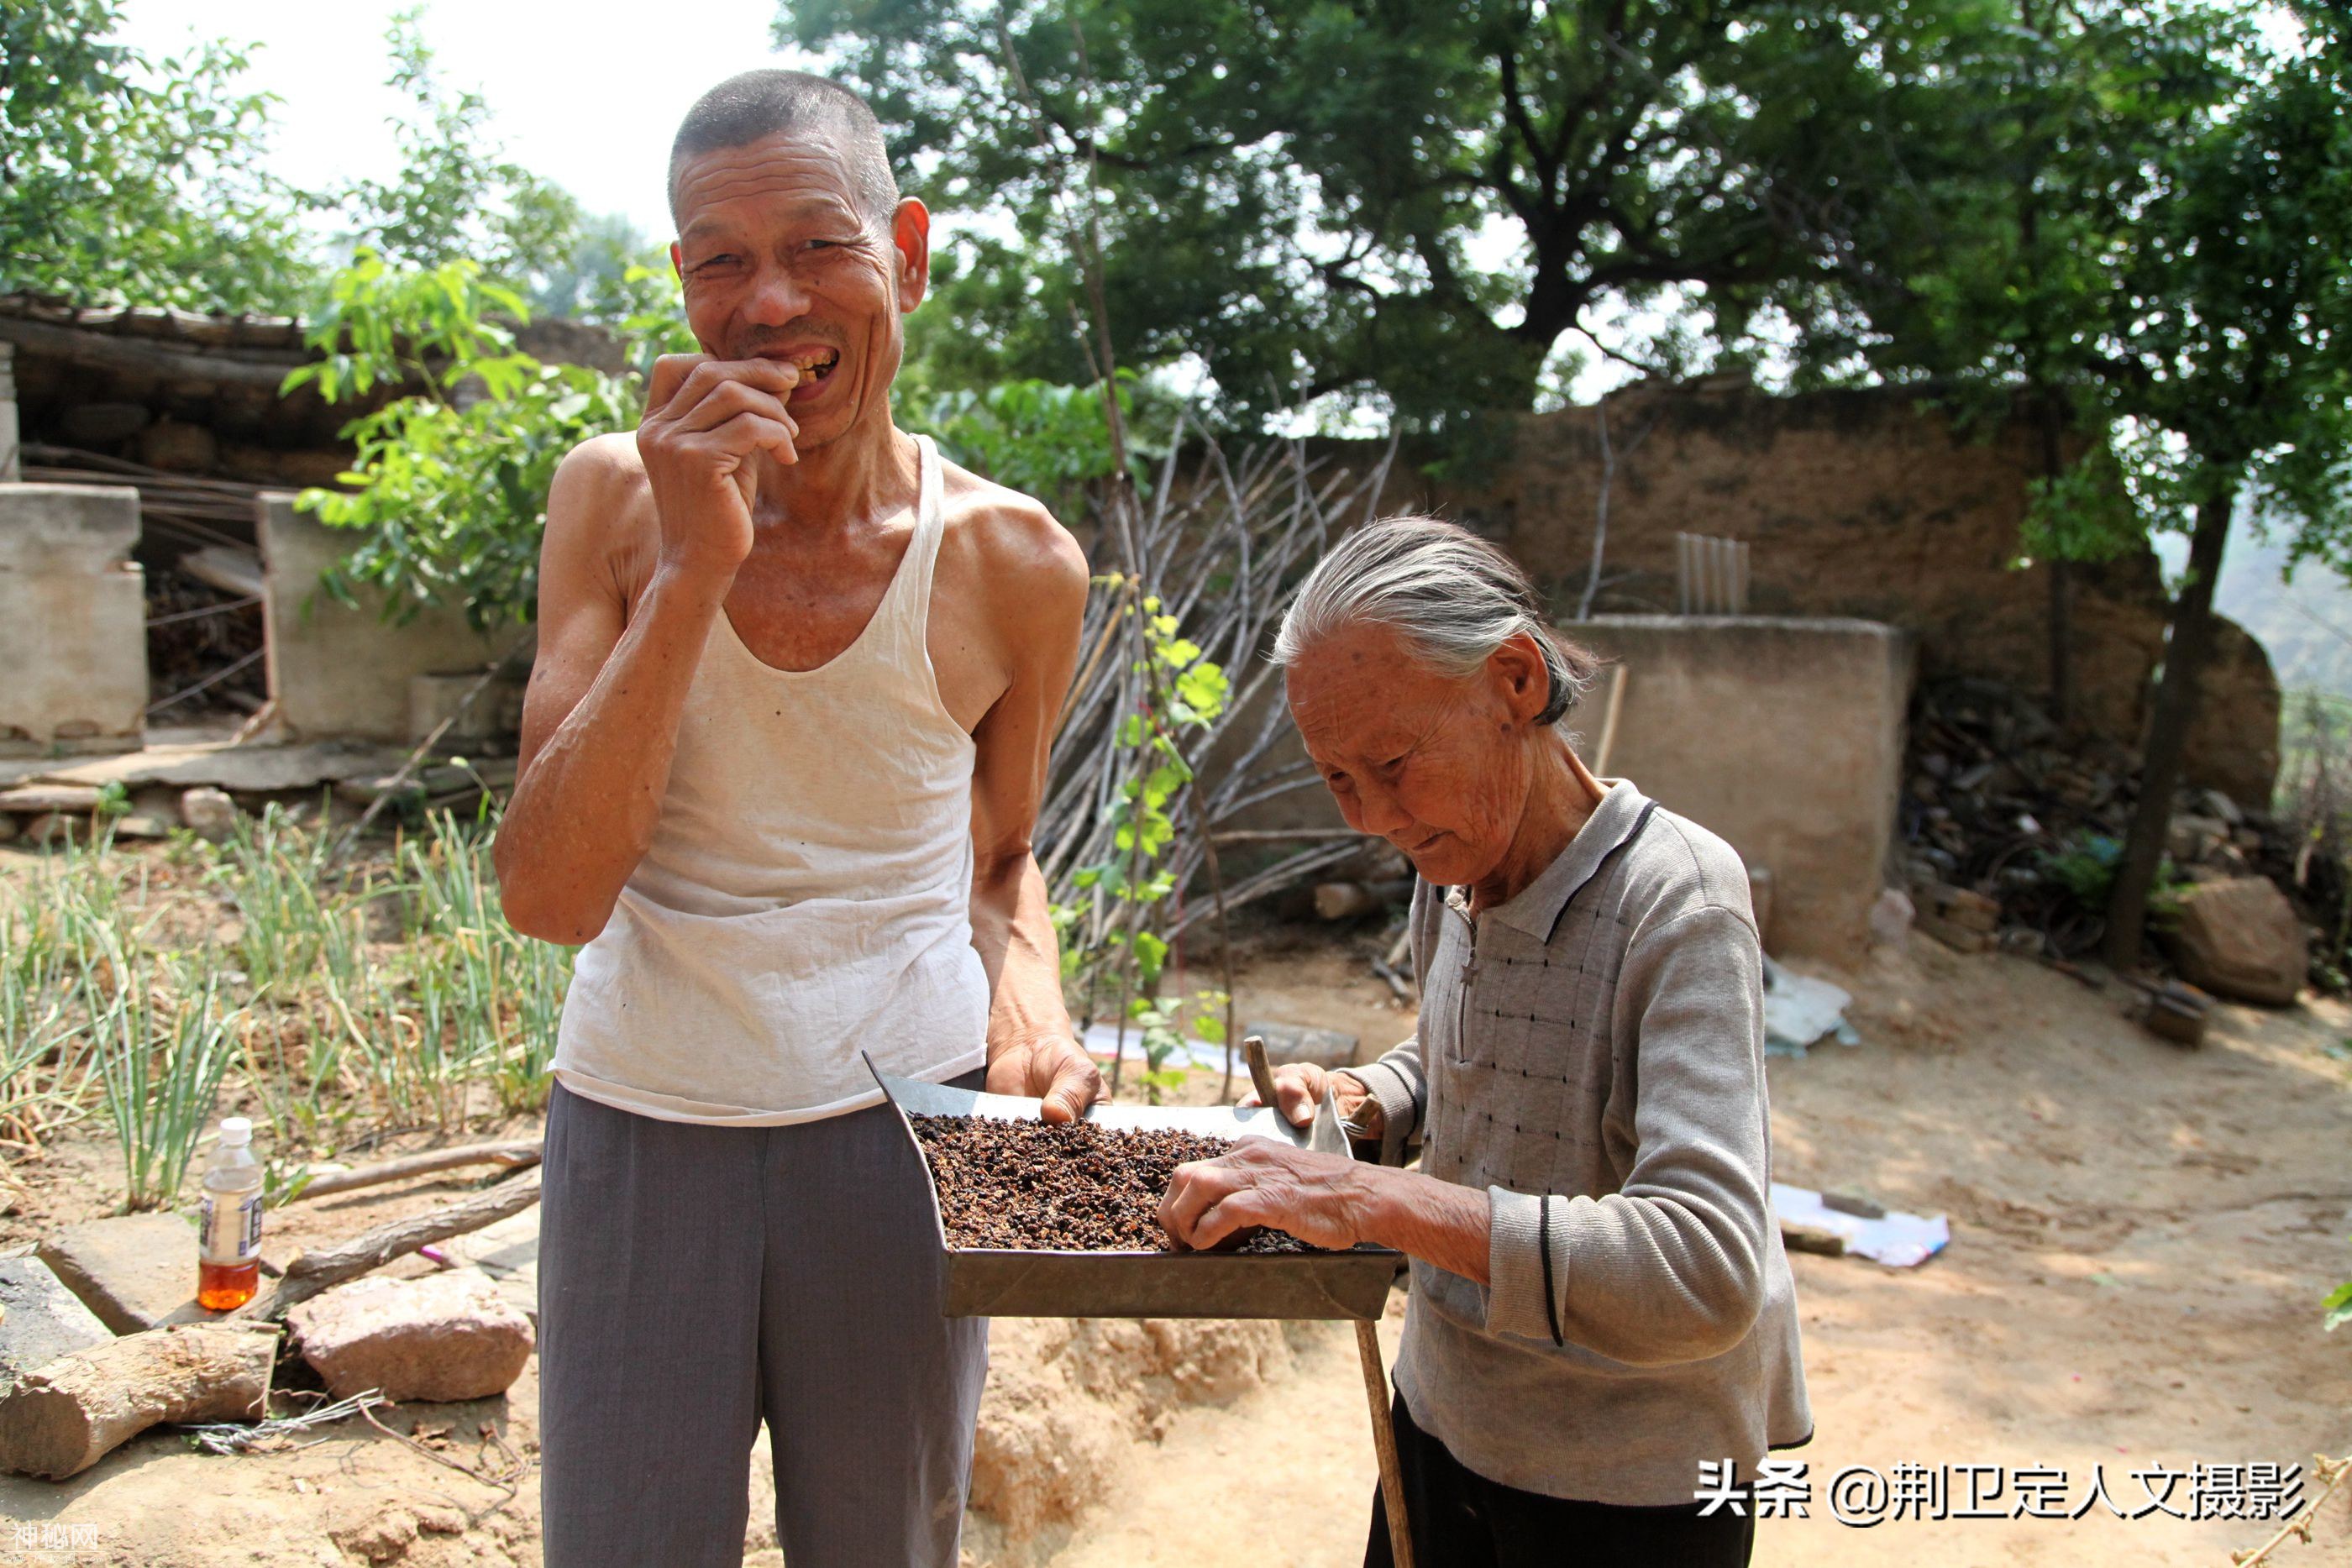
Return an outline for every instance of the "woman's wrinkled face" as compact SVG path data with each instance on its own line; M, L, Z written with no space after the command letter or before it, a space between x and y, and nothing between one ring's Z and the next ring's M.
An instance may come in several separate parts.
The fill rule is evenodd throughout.
M928 278L928 214L919 201L901 201L886 233L860 210L846 159L819 135L780 133L738 147L719 149L685 160L677 172L676 203L680 233L672 253L682 284L688 324L707 351L724 360L767 358L793 362L802 372L787 403L800 429L795 445L804 453L838 437L861 419L884 413L904 347L900 317L919 302Z
M1286 673L1288 701L1307 749L1352 829L1382 837L1406 854L1422 878L1438 885L1469 885L1485 880L1501 863L1517 833L1534 775L1530 737L1549 689L1540 651L1525 636L1507 643L1472 676L1455 679L1433 670L1391 628L1360 622L1340 629L1308 647Z

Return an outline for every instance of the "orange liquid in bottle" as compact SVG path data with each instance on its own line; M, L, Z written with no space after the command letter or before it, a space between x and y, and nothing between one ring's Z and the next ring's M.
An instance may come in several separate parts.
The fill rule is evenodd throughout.
M257 1260L238 1264L220 1264L200 1260L200 1276L196 1299L199 1306L207 1311L225 1311L243 1306L257 1295L259 1273Z

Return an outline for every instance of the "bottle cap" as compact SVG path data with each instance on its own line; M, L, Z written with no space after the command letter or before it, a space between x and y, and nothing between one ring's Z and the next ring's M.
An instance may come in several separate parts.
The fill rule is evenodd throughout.
M236 1145L250 1143L251 1121L245 1117L226 1117L220 1123L220 1141L224 1145Z

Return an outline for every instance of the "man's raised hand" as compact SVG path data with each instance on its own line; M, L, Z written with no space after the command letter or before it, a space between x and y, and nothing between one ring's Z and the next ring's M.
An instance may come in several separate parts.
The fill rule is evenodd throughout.
M1279 1112L1294 1125L1306 1126L1313 1122L1327 1085L1332 1091L1341 1121L1356 1136L1379 1138L1384 1118L1378 1101L1372 1100L1363 1082L1349 1072L1330 1071L1310 1063L1288 1063L1276 1069L1274 1075ZM1244 1108L1262 1103L1255 1089L1245 1092L1237 1103Z
M1068 1122L1080 1118L1093 1103L1108 1097L1098 1067L1076 1042L1066 1037L1048 1036L1029 1043L1007 1047L989 1061L985 1079L988 1092L1042 1100L1041 1115L1045 1122Z
M637 442L659 518L661 559L667 565L730 579L751 550L757 454L770 451L780 463L795 463L797 425L784 402L799 379L798 370L790 364L766 360L722 361L698 354L661 356L654 367Z

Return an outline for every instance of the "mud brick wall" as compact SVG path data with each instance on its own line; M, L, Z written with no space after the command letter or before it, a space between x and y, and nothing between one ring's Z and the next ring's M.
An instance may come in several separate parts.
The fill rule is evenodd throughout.
M1916 638L1920 678L1983 676L2033 694L2048 687L2049 569L2014 566L2040 449L2037 432L2019 422L1984 441L1964 434L1907 391L1885 389L1772 396L1742 385L1707 384L1665 394L1633 388L1607 400L1611 435L1617 453L1598 613L1661 613L1675 610L1675 533L1684 531L1740 538L1750 544L1752 615L1855 618L1897 626ZM1423 506L1461 519L1505 546L1546 586L1557 612L1572 612L1590 565L1602 462L1593 407L1528 417L1512 449L1487 464L1464 463L1441 481L1415 476L1404 462L1382 509ZM2137 747L2165 641L2166 601L2155 555L2144 549L2112 562L2072 569L2074 721L2084 732ZM2189 761L2191 783L2221 789L2249 807L2267 804L2275 774L2279 694L2267 657L2250 635L2225 622ZM1370 443L1318 443L1334 459L1369 464L1378 454Z

